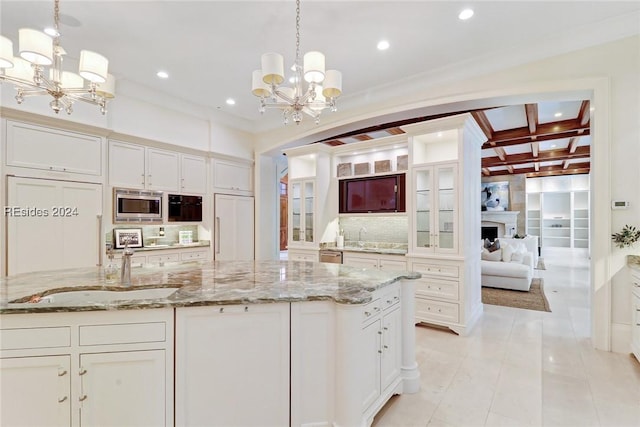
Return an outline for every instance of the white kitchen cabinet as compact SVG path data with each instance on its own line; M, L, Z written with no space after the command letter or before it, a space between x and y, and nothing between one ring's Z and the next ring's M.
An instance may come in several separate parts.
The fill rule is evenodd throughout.
M186 261L205 260L209 258L209 254L208 250L186 250L180 253L180 260L182 261Z
M7 426L71 426L71 368L69 355L56 355L54 356L20 357L0 358L0 399L2 403L0 414L0 425Z
M250 196L245 196L221 194L216 194L214 201L215 221L214 238L215 236L214 260L254 260L254 198Z
M16 274L26 272L96 266L100 261L102 233L101 229L102 199L102 186L97 184L14 177L9 176L8 181L8 206L22 209L33 208L31 212L24 213L19 210L7 216L8 262L8 274Z
M242 305L176 308L176 425L185 426L282 426L289 425L290 307L288 303Z
M0 416L3 425L22 425L29 426L63 425L78 426L105 425L168 426L173 424L173 309L144 310L3 315L1 319L0 340L0 376L2 399L2 410Z
M288 222L289 226L289 242L296 244L303 244L310 245L314 244L316 238L315 215L316 210L315 197L315 180L290 180L289 183L289 213L290 217Z
M249 194L253 193L253 168L251 163L247 161L239 161L213 158L213 183L214 191L228 193Z
M355 252L343 251L343 264L356 267L370 268L387 271L403 271L407 270L407 263L403 255L391 255L370 253L362 254Z
M181 192L191 194L204 194L208 191L206 189L207 179L207 165L205 157L184 154L180 154L180 188Z
M46 177L60 179L78 179L78 175L82 176L82 181L90 181L99 182L102 172L102 138L96 136L35 125L12 121L8 120L6 128L6 166L15 167L51 172Z
M165 349L156 350L91 353L80 355L81 393L79 397L81 404L81 426L107 425L112 426L155 426L172 425L172 420L167 420L165 410L167 391L166 376L167 364Z
M109 186L116 187L170 191L179 192L179 153L133 144L110 140L109 145Z
M412 195L410 199L409 252L407 256L410 270L422 273L422 279L416 280L415 320L446 327L461 335L465 335L477 322L483 311L481 299L480 265L481 209L480 195L481 179L481 145L487 138L470 114L463 114L401 127L409 137Z
M288 260L293 261L298 261L319 262L319 253L317 250L289 249L288 252Z
M631 275L632 298L631 299L632 311L631 330L632 328L631 337L631 349L636 358L640 361L640 272L632 270Z
M457 219L458 215L457 208L457 165L453 164L440 164L433 166L421 166L413 168L414 196L414 239L416 253L458 253Z

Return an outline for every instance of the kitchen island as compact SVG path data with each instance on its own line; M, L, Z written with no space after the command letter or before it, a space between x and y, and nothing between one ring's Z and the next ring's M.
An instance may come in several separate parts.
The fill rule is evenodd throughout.
M339 426L370 425L374 416L393 394L417 392L419 388L419 374L416 363L412 281L420 276L412 273L372 271L340 265L306 262L261 262L257 261L172 264L133 269L131 288L106 283L100 268L25 274L0 280L2 290L0 352L3 410L1 424L41 424L55 419L66 425L115 424L143 425L335 425ZM7 390L24 390L15 394Z

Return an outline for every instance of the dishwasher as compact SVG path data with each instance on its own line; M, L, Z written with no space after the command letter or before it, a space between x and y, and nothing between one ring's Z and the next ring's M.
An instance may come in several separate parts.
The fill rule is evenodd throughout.
M335 250L319 250L319 262L342 264L342 252Z

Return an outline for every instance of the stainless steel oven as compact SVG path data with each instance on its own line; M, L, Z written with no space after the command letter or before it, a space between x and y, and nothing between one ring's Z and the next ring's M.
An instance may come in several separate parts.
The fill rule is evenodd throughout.
M114 223L163 223L162 209L163 199L163 193L158 191L141 190L118 188L114 188L114 196L113 200L114 212Z

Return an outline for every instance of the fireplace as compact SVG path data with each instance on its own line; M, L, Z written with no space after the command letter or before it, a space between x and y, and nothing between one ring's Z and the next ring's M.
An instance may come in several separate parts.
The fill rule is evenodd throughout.
M481 238L482 240L489 239L490 241L494 241L498 236L498 227L496 226L482 226L481 229Z

